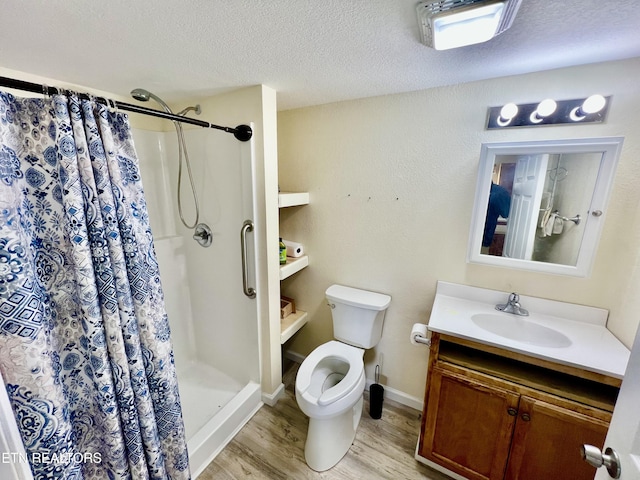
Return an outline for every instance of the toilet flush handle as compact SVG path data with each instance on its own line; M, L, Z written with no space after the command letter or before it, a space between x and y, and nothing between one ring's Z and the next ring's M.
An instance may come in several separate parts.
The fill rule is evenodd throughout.
M335 304L329 303L326 304L330 307L330 308L335 309Z

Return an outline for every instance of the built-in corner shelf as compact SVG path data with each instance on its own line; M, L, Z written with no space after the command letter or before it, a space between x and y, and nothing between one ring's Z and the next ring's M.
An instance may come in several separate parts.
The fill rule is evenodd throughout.
M308 313L297 309L296 313L290 314L283 319L280 320L281 326L281 344L283 344L287 341L298 331L306 324L308 320Z
M282 208L309 204L309 192L281 192L278 196L278 204L279 208Z
M291 257L287 257L287 263L283 265L280 265L280 271L279 276L280 280L283 280L298 272L309 265L309 259L307 255L303 255L303 256L295 258Z
M308 322L308 313L297 309L297 312L290 314L280 321L281 328L280 343L284 344ZM309 265L309 259L307 255L299 257L287 257L287 264L280 265L279 278L281 281L293 275ZM309 204L309 192L280 192L278 196L278 207L282 208L299 206Z

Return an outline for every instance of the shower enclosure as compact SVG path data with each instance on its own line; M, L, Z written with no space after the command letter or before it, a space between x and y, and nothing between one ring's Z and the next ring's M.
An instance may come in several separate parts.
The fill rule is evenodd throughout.
M134 129L134 136L165 297L172 337L192 473L196 477L261 404L258 322L256 300L243 295L240 235L244 220L253 218L253 141L239 142L233 136L198 128L184 130L196 187L200 201L200 221L209 225L213 234L212 246L204 248L192 239L193 231L183 227L177 214L177 167L178 149L175 132L157 132ZM246 239L250 282L255 278L254 237L249 232ZM182 186L182 201L185 218L192 219L196 215L190 192Z
M276 290L267 287L278 274L276 256L272 266L266 254L271 237L277 238L277 233L270 230L268 218L276 218L277 208L265 215L265 196L276 206L277 198L264 193L277 190L277 170L274 166L275 146L261 138L241 142L233 136L206 128L187 127L184 132L200 202L200 221L209 225L214 239L208 248L202 248L192 237L194 232L180 224L177 205L178 145L174 131L157 132L158 124L153 124L152 129L133 128L134 136L171 331L188 446L192 477L196 478L231 438L262 405L262 399L273 400L281 389L279 356L273 355L279 339L266 319L279 311ZM257 118L260 132L268 131L269 138L275 138L275 92L260 85L206 100L203 112L208 118L219 116L220 123ZM11 406L5 390L0 388L0 452L10 453L10 462L0 461L0 479L30 480L32 476ZM0 77L4 87L37 92L47 87ZM193 219L195 212L183 185L182 207L186 218ZM244 279L258 292L257 298L248 298ZM246 229L246 220L257 219L257 230ZM260 392L261 369L265 377L266 393ZM245 233L245 248L241 248L241 231ZM237 132L242 137L247 137L247 129ZM260 345L260 332L266 337ZM267 263L274 273L268 273Z

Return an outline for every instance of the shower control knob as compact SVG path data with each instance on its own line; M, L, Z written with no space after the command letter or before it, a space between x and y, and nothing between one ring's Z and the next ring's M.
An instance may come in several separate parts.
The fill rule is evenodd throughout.
M205 247L209 247L212 242L212 233L210 228L204 223L199 223L196 227L192 238L198 242L201 246Z

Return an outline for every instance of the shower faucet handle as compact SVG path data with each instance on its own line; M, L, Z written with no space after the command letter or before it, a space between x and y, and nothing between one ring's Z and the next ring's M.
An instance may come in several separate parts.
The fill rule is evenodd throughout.
M212 232L210 228L204 223L199 223L195 228L192 238L198 242L201 246L205 247L209 247L212 242Z

